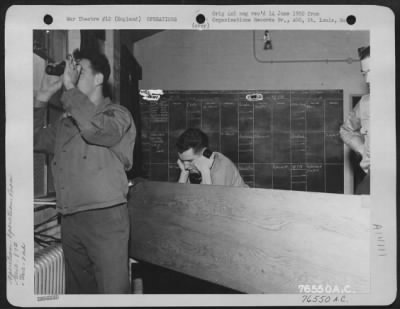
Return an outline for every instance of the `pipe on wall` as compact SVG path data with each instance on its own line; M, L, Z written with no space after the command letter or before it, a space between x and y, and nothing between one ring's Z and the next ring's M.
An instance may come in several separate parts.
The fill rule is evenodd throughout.
M351 57L344 59L296 59L274 60L262 60L257 57L256 50L255 30L253 30L253 55L255 60L260 63L267 63L271 64L278 63L346 63L351 64L354 62L358 62L361 60L357 59L354 59Z

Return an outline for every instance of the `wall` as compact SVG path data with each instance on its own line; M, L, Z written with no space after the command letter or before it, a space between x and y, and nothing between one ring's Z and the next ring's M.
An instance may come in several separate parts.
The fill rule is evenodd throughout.
M47 192L47 174L46 155L42 153L34 153L34 196L44 196ZM46 64L44 59L33 53L33 88L35 93L39 89L44 70Z
M33 153L34 159L34 198L46 195L48 191L48 170L46 162L46 155L42 153ZM33 88L35 92L39 89L46 63L44 59L33 53ZM57 213L53 206L33 205L34 217L34 224L36 225L47 220L52 217ZM35 229L35 233L39 230L44 230L43 234L55 237L60 237L60 228L57 223L57 220L53 220ZM34 250L35 252L42 248L37 242L34 242ZM47 237L38 237L42 239L49 240ZM34 234L37 238L38 234ZM33 101L32 103L32 109L33 107Z
M253 55L253 31L164 31L137 42L134 47L135 55L143 68L143 79L141 83L141 88L158 88L178 90L188 89L195 90L253 89L318 89L339 88L357 92L364 91L358 61L352 64L342 63L316 63L278 64L260 63L256 61ZM262 49L262 31L256 31L256 53L258 58L264 61L290 59L345 59L351 57L357 59L357 47L368 44L368 32L310 31L271 31L273 50L266 51Z
M337 89L343 89L344 95L344 116L350 111L350 96L363 94L367 91L361 75L359 61L350 63L344 62L290 63L260 63L260 61L298 60L357 59L357 47L369 45L369 32L362 31L270 31L273 49L267 51L263 49L263 31L256 31L254 42L253 31L210 31L172 30L158 33L133 44L135 56L142 67L143 76L140 85L141 89L185 90L235 90L258 89L268 90ZM352 176L347 158L345 164L345 193L353 192ZM253 41L255 44L255 56L253 52Z

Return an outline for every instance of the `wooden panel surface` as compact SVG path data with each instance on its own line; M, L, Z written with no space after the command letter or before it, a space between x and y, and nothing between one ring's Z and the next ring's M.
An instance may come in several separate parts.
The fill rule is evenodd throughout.
M236 290L251 293L299 293L298 285L325 285L336 286L342 289L346 286L355 292L369 292L369 209L361 207L361 197L357 196L261 189L256 189L170 183L148 181L135 185L130 192L129 208L131 219L131 232L130 255L135 258L216 283Z

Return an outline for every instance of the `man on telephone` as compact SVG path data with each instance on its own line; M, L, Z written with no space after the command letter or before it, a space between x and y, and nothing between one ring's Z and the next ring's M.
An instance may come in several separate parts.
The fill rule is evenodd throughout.
M206 184L245 187L249 187L243 180L238 170L232 161L221 153L212 151L208 149L208 138L206 134L199 129L193 128L189 128L180 135L176 144L179 158L177 163L181 171L178 183Z

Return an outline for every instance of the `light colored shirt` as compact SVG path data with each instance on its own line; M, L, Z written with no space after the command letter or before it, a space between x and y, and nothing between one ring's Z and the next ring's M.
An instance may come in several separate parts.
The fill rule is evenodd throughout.
M344 143L350 147L353 150L359 153L362 157L362 159L360 163L360 167L367 173L369 173L370 163L370 143L369 139L370 117L369 109L370 101L370 95L368 94L363 96L350 113L340 129L340 135Z
M242 187L249 187L243 180L238 170L232 161L223 154L218 152L214 152L215 156L213 164L210 171L212 183L214 185L220 185Z

